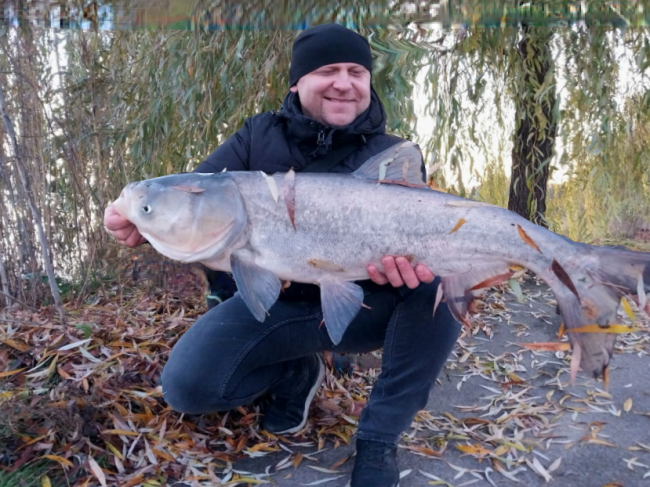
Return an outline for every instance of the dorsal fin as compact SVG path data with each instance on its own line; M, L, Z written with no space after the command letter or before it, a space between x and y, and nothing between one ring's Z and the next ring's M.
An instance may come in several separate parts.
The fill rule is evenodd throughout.
M405 183L409 186L426 187L422 172L422 156L418 146L414 143L410 141L404 141L389 148L367 160L359 169L352 173L355 176L374 181L401 184Z

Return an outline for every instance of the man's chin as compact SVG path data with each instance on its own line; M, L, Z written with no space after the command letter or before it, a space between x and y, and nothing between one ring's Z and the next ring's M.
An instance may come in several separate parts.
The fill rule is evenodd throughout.
M337 114L335 115L331 115L324 117L327 124L333 127L342 127L348 125L354 121L356 117L354 115L342 114Z

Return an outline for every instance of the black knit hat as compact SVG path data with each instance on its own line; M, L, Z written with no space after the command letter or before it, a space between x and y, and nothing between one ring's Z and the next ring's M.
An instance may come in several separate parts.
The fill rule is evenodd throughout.
M324 24L311 27L301 33L294 41L290 69L290 86L292 86L303 76L323 66L336 63L355 63L365 67L372 73L372 60L370 48L366 39L359 34L338 24Z

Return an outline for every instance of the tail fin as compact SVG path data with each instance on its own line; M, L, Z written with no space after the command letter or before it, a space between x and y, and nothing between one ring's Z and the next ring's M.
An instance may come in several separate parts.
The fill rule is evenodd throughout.
M609 326L616 323L621 297L628 296L647 312L650 308L645 295L650 289L650 253L631 251L621 246L611 247L603 247L580 244L584 246L587 265L583 269L585 275L573 280L576 292L571 291L567 286L559 286L557 281L551 285L558 300L558 304L574 351L574 359L571 370L573 379L577 371L578 363L585 373L594 377L605 376L607 367L613 353L615 335L606 331ZM604 333L588 333L570 332L573 329L596 323ZM557 277L565 284L562 277Z

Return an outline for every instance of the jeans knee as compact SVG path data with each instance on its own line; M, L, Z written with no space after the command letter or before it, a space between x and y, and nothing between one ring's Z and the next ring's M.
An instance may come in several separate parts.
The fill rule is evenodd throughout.
M163 369L161 380L162 386L162 394L165 401L174 411L189 414L201 414L218 411L214 408L219 406L214 401L216 393L212 399L206 388L205 378L202 378L200 374L193 374L183 370L183 368L177 368L169 365L169 362Z

